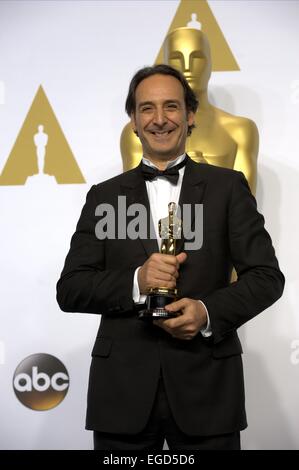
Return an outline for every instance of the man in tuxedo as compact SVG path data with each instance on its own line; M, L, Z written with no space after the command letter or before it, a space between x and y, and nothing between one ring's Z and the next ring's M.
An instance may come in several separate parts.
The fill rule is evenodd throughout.
M185 153L186 138L194 126L194 116L198 102L183 75L165 64L139 70L131 81L126 106L134 130L140 139L143 147L143 159L138 167L92 187L87 196L57 288L57 299L62 311L102 314L101 322L92 353L86 427L94 431L95 449L120 450L161 450L165 439L170 449L240 449L240 431L247 426L245 408L241 345L236 331L239 327L275 302L282 294L285 279L279 268L269 234L265 230L263 216L257 212L255 200L242 173L236 171L193 162ZM189 206L193 215L193 232L197 226L195 206L203 203L203 245L196 248L183 237L178 242L177 255L161 254L159 248L158 220L166 216L169 202L179 203L180 207ZM146 207L148 227L154 227L157 237L129 237L116 214L115 236L100 237L97 229L103 207L119 208L119 196L125 197L127 206L138 203ZM180 298L166 307L168 311L181 314L175 318L144 321L137 318L151 287L178 288ZM238 281L230 283L233 266L237 271ZM132 212L128 212L127 224L132 218Z

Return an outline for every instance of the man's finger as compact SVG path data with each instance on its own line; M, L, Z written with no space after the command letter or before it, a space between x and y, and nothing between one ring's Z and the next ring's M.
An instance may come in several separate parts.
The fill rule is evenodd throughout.
M187 299L183 298L165 306L165 309L170 312L177 312L183 309L187 306Z
M163 261L163 263L169 264L173 266L176 266L178 264L178 260L177 260L176 256L168 254L159 254L159 260Z
M177 256L176 254L176 258L179 263L180 264L181 264L185 262L187 258L187 254L184 252L179 253Z
M185 325L186 321L186 319L184 315L178 315L177 317L169 318L163 318L155 321L157 325L161 327L170 331L173 331L180 328Z

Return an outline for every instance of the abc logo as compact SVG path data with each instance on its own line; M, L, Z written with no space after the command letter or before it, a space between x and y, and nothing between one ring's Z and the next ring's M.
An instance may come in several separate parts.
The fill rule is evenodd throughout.
M69 376L67 370L62 362L55 357L50 355L41 353L29 356L18 365L13 378L13 385L16 396L22 404L31 409L40 411L54 408L63 400L67 393L69 386Z

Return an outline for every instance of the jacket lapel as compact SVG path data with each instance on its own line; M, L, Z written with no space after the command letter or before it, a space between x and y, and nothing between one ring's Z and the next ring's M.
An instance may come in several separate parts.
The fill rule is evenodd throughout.
M122 195L126 195L127 207L132 204L141 204L145 207L146 211L147 229L147 237L144 239L138 237L139 242L140 241L148 256L156 252L159 252L159 248L155 233L150 207L146 186L145 182L141 174L140 169L140 165L139 165L128 174L125 182L121 184Z
M179 204L181 212L181 219L183 219L185 208L184 210L184 205L188 205L191 212L191 222L190 227L192 231L194 230L195 208L195 204L201 204L203 200L206 183L201 170L203 169L202 164L195 163L189 156L188 158L182 183L179 201ZM176 248L176 252L178 253L183 250L185 241L184 234L182 230L182 238L177 241Z

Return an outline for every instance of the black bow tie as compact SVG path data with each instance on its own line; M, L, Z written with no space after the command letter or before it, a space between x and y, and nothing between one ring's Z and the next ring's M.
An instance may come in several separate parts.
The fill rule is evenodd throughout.
M143 176L145 180L147 180L151 181L157 177L164 177L171 183L175 185L176 185L179 177L179 169L180 169L186 165L187 159L188 158L184 158L184 160L178 164L163 171L152 167L143 163L142 161L141 166L141 171Z

